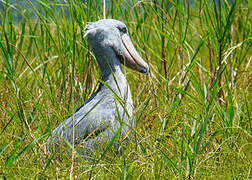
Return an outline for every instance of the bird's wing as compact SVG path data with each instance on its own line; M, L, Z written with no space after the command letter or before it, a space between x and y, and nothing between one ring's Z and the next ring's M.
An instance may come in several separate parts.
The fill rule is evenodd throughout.
M73 141L78 144L78 142L82 141L83 139L90 138L94 136L96 136L107 129L108 127L112 127L111 123L113 122L115 118L115 114L114 110L116 109L113 104L114 103L111 104L108 99L104 100L106 99L102 98L96 98L96 100L93 100L89 102L80 108L71 116L70 116L55 129L52 133L52 140L56 143L62 138L72 143Z

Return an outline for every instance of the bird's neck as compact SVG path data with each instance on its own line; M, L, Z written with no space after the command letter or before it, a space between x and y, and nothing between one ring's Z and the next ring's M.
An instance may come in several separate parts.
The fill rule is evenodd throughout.
M119 59L112 53L108 55L104 54L101 57L97 54L95 54L97 60L101 71L101 80L103 81L100 85L98 92L100 94L106 98L115 98L118 100L120 100L116 98L118 97L125 102L125 108L126 108L129 115L132 115L133 107L133 103L130 89L127 83L126 77L125 74L122 69Z
M115 53L114 49L112 48L103 49L102 47L98 48L94 45L93 44L92 49L93 51L100 68L101 74L101 80L103 81L100 86L98 91L100 92L98 93L105 95L109 98L115 94L132 106L132 102L131 93L129 87L127 83L126 77L122 69L120 61Z
M125 73L124 73L120 64L113 64L113 66L112 67L108 67L108 69L101 71L101 80L103 81L106 88L110 89L110 91L114 91L111 93L115 93L121 97L123 97L123 98L127 95L127 91L129 91L129 89L126 78Z
M113 51L112 52L109 48L107 51L102 51L103 53L95 48L93 48L94 53L100 68L101 74L101 80L103 81L104 87L103 89L108 89L112 90L116 93L121 97L124 97L126 92L128 88L126 77L123 71L121 66L120 61Z

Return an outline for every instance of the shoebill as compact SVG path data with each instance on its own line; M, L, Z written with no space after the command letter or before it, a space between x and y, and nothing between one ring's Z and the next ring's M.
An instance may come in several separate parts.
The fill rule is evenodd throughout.
M100 83L97 91L80 107L54 130L49 140L49 147L59 147L59 145L66 141L76 147L78 152L81 152L83 155L90 156L98 149L100 150L105 147L109 142L113 142L115 148L119 147L117 140L113 141L115 139L120 137L126 141L127 141L131 130L135 126L132 118L133 112L133 103L129 86L128 86L125 74L122 68L122 64L145 75L149 70L147 63L143 60L134 47L129 36L127 26L120 21L112 19L104 19L87 24L85 28L85 36L94 54L99 66L101 74L101 83Z

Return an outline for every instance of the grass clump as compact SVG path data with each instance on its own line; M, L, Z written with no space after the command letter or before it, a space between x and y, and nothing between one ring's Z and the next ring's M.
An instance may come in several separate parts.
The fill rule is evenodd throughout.
M104 178L111 179L126 178L130 179L147 178L173 179L208 178L250 179L252 175L252 141L251 102L251 49L252 41L251 31L252 5L250 1L201 0L197 1L108 1L106 13L107 17L121 20L127 25L133 42L142 56L152 68L148 76L141 75L129 69L125 69L132 92L135 108L136 135L121 155L110 151L101 159L92 163L86 161L77 154L72 159L62 153L61 161L54 160L54 154L44 154L41 147L44 139L61 122L86 100L97 88L99 73L97 64L83 36L85 24L102 18L102 1L97 1L51 1L43 0L36 3L30 1L26 2L29 12L18 10L15 3L8 1L0 2L2 7L0 21L0 137L0 177L5 178L63 178L67 176L75 178ZM13 19L13 11L22 18L17 21Z

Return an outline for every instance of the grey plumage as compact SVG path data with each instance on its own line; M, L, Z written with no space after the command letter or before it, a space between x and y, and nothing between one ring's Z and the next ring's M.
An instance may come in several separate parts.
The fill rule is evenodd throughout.
M148 73L148 65L143 61L134 48L128 36L127 28L122 22L111 19L106 19L91 23L88 24L85 29L85 35L99 65L101 72L101 80L104 82L100 84L98 89L87 102L79 108L53 131L51 136L48 141L49 146L57 147L64 141L77 145L81 144L79 151L88 156L92 155L98 146L102 146L112 139L117 131L120 129L120 135L123 137L129 132L130 128L134 128L134 122L132 121L133 107L133 103L129 86L128 87L126 78L121 66L122 63L131 68L144 73ZM113 143L116 148L118 143Z

